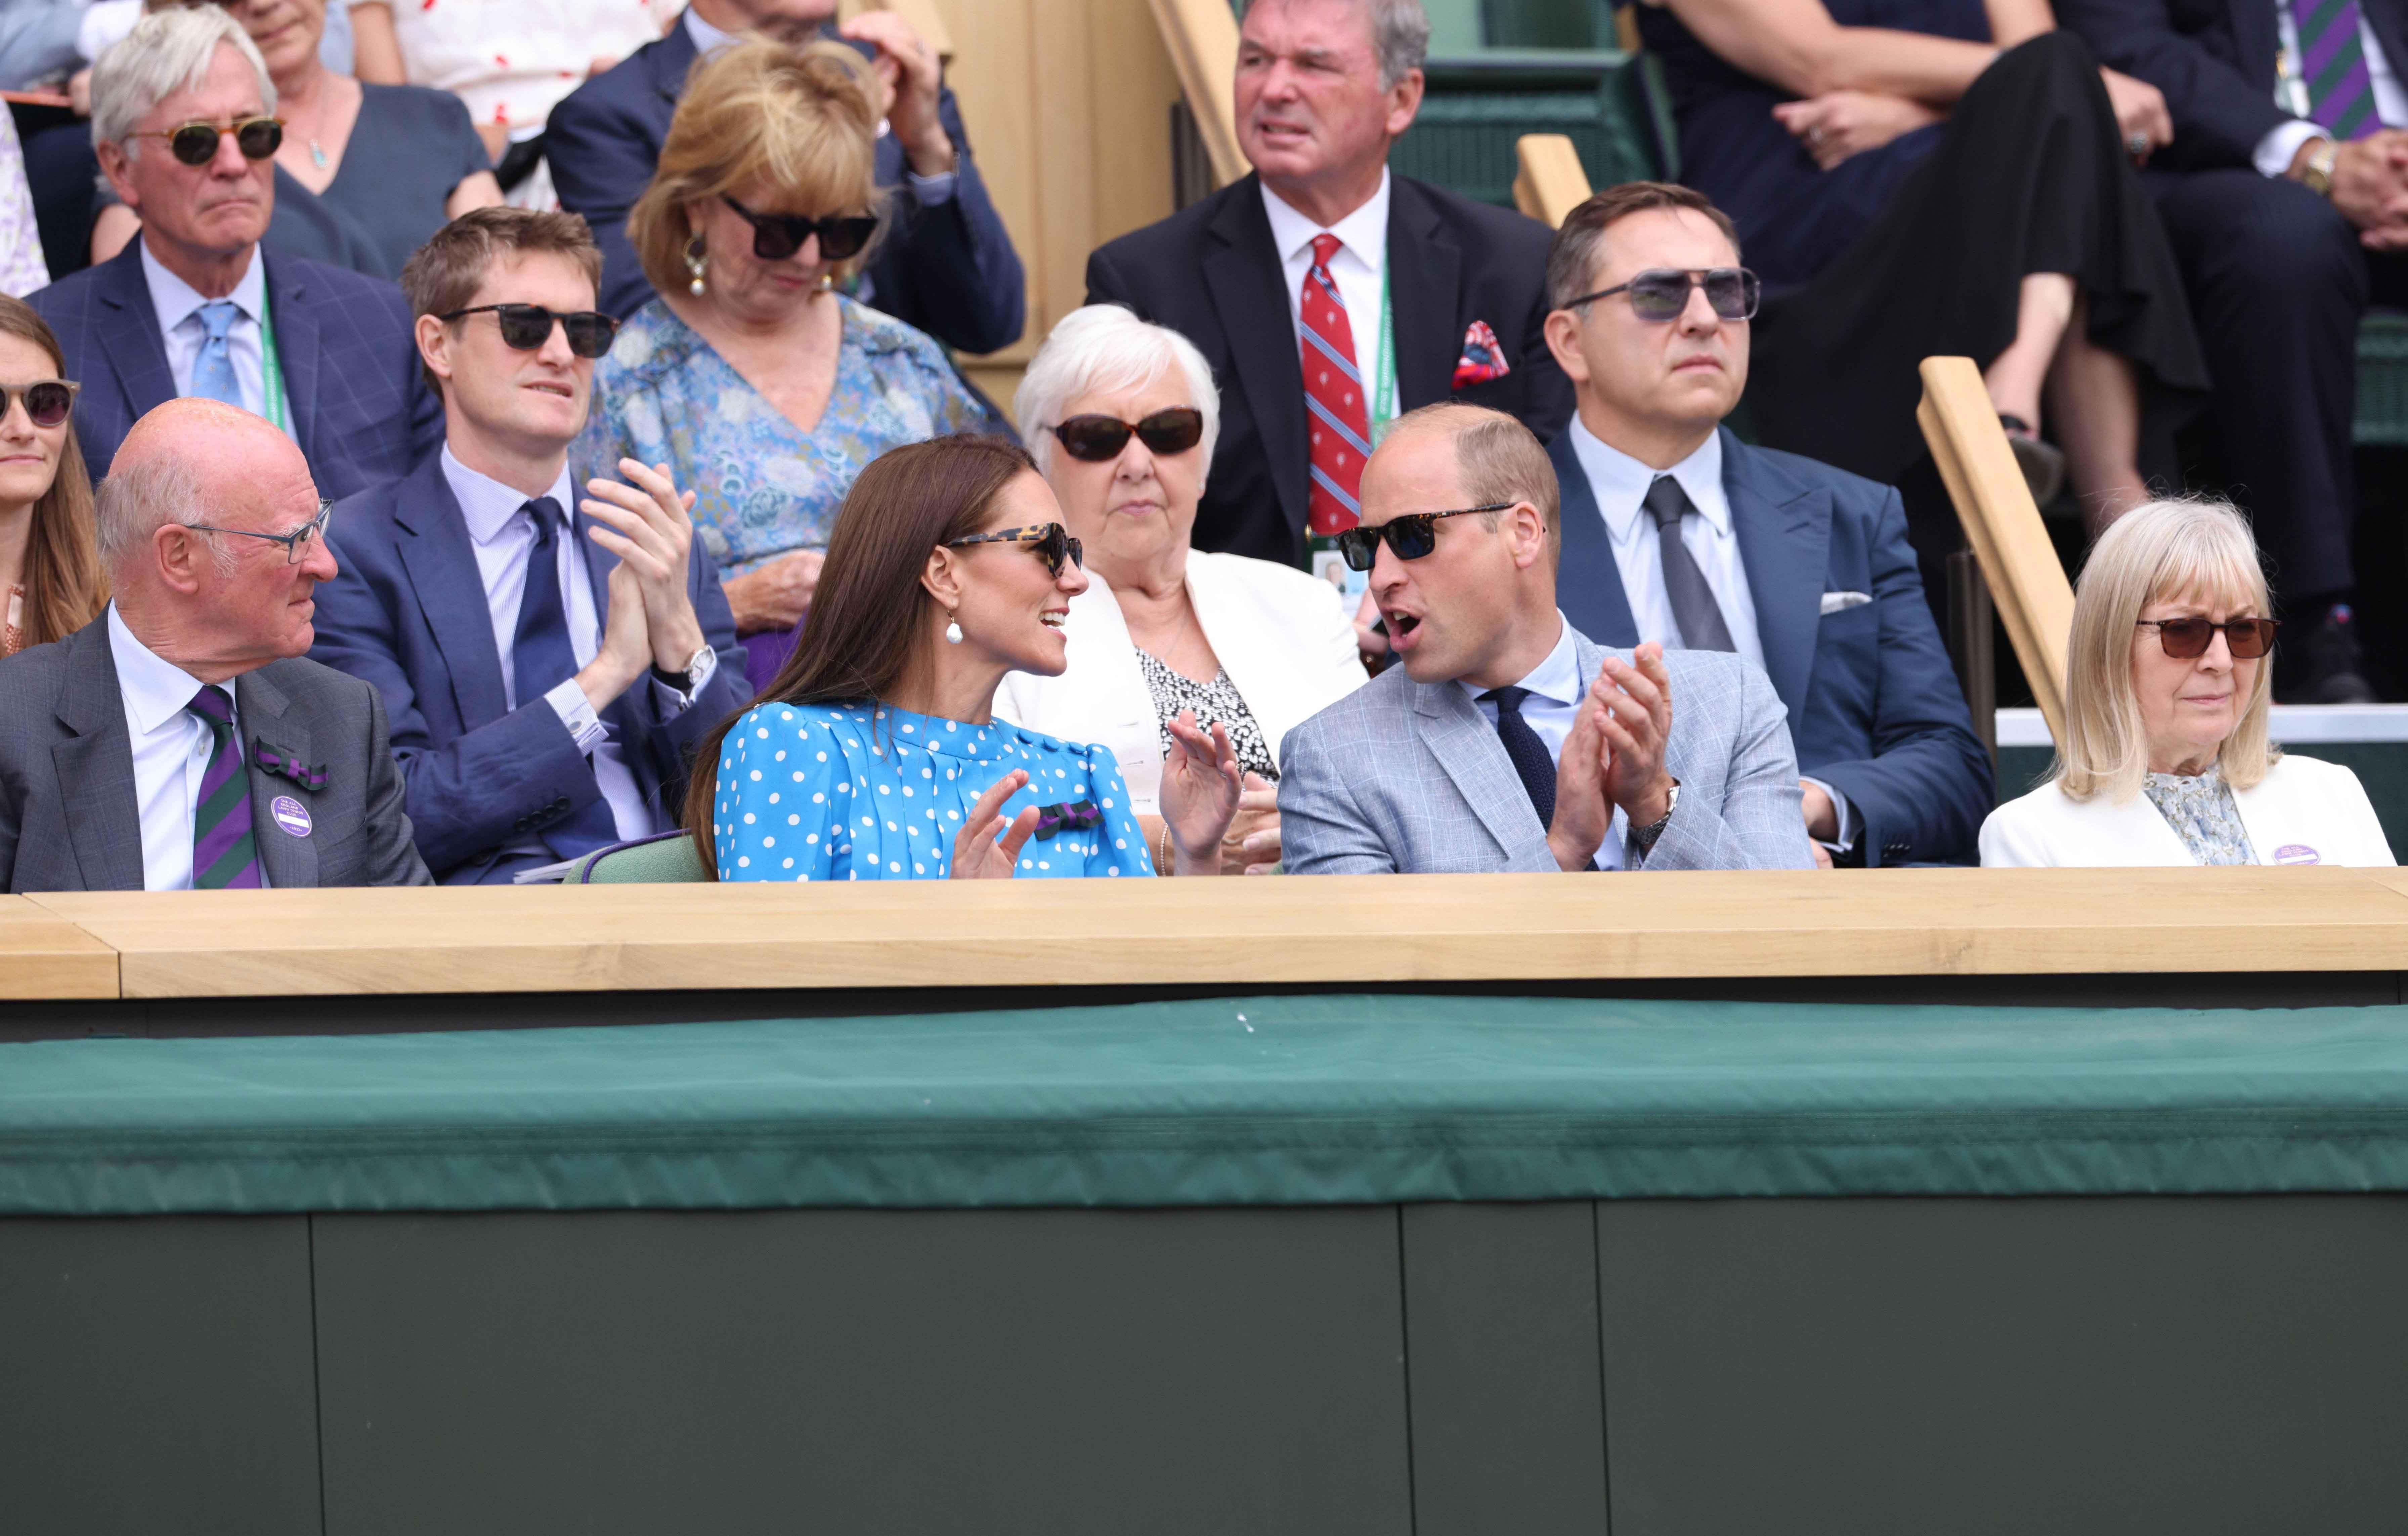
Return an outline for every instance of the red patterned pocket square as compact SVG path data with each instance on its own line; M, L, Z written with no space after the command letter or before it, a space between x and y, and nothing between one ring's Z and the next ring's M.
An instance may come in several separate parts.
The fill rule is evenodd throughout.
M1451 388L1457 391L1503 377L1510 372L1510 366L1491 327L1484 321L1474 320L1466 332L1462 354L1454 370Z

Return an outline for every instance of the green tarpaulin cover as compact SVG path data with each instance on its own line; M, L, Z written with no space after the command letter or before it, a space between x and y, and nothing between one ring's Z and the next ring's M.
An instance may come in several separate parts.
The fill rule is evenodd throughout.
M849 1206L1146 1206L1850 1195L2022 1195L2408 1190L2408 1008L2195 1012L1742 1004L1407 996L1323 996L910 1016L353 1037L78 1041L0 1045L0 1213L39 1213Z

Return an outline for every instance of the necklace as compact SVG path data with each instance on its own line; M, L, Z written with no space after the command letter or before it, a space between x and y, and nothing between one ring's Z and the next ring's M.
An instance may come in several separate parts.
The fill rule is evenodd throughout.
M1169 638L1168 643L1158 650L1151 646L1141 646L1160 663L1174 672L1180 671L1176 664L1176 656L1184 643L1191 629L1196 626L1196 617L1192 601L1182 601L1182 610L1180 623ZM1182 596L1186 597L1182 586Z

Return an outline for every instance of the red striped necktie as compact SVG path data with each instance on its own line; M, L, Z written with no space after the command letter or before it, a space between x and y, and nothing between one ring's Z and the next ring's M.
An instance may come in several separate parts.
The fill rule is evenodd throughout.
M1325 232L1312 239L1313 259L1303 280L1300 309L1302 319L1301 357L1310 438L1309 529L1315 536L1333 535L1355 524L1359 516L1359 492L1363 463L1370 452L1368 406L1346 308L1327 264L1343 242Z

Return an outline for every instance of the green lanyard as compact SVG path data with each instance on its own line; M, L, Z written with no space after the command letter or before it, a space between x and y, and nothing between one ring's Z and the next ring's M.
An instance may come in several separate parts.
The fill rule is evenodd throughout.
M264 304L260 325L263 365L263 389L265 418L280 431L288 431L286 394L280 367L280 361L271 318Z
M1381 304L1375 322L1379 332L1369 422L1374 445L1382 438L1384 425L1398 417L1397 394L1392 318L1393 309L1388 261L1383 259Z

